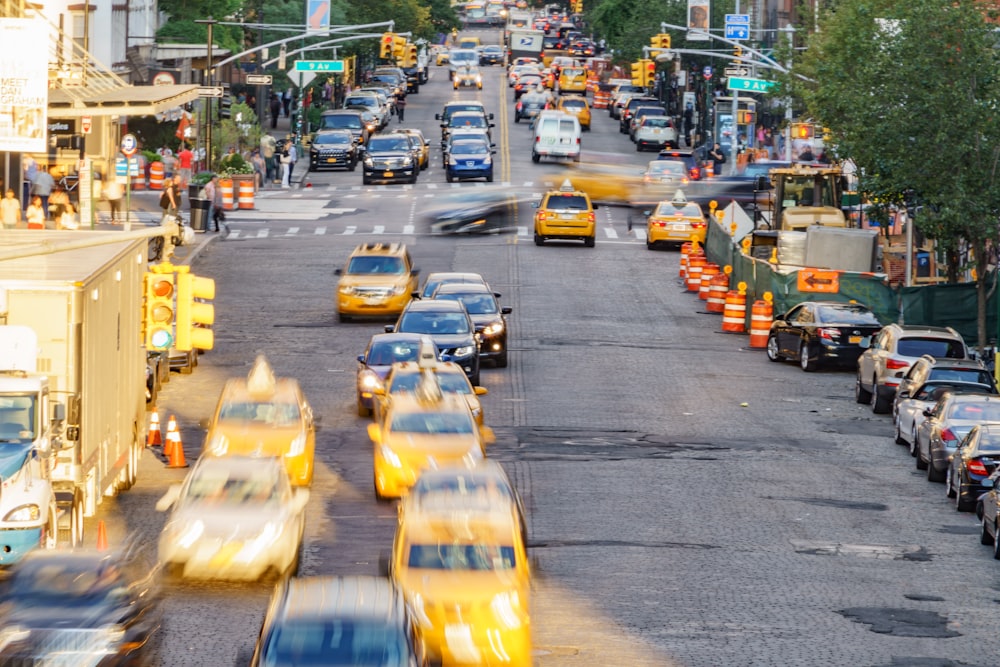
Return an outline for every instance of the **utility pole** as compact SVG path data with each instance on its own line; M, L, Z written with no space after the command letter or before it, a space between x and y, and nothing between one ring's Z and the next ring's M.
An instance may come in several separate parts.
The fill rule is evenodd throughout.
M791 122L793 117L792 102L791 97L786 97L786 101L785 118L786 122L785 135L785 161L792 162L792 147ZM791 54L794 48L794 38L795 28L790 22L784 29L788 38L789 49ZM789 59L786 64L786 69L790 71L792 66L791 57L789 54Z
M730 157L728 173L731 177L737 175L737 155L739 146L738 139L739 128L738 121L738 108L739 94L738 90L731 90L732 99L731 106L731 125L732 129ZM735 0L735 14L740 14L740 0ZM736 64L738 65L741 61L737 59Z
M213 86L213 26L218 22L209 15L208 19L202 20L195 20L195 23L203 24L207 25L207 57L205 75L205 85L209 87ZM213 97L205 97L206 107L206 169L210 169L213 163L212 148L212 129L214 105Z

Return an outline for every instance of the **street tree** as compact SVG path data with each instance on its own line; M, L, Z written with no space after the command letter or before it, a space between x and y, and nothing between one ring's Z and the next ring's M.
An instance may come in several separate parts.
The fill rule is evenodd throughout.
M996 249L1000 201L1000 61L995 33L982 4L945 0L843 0L820 18L820 30L809 36L808 45L794 67L814 82L795 87L812 115L833 131L839 156L851 156L862 175L876 175L879 189L923 206L916 220L917 228L946 254L948 278L954 283L968 264L962 259L970 253L978 282L979 347L986 345L986 280L991 254Z

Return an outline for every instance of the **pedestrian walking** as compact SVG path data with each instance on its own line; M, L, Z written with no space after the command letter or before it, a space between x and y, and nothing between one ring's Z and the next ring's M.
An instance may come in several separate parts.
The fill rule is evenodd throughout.
M124 189L122 185L115 176L110 176L103 184L103 196L109 202L111 224L118 224L121 217L121 203L124 193Z
M710 152L709 150L708 157L713 161L713 172L716 177L722 175L722 167L726 162L726 157L720 144L717 141Z
M160 199L160 206L163 212L163 216L161 220L161 225L170 217L177 217L181 200L181 176L176 173L167 186L166 186Z
M289 182L290 182L297 160L297 150L294 142L290 139L288 142L288 146L287 150L289 155L289 170L288 168Z
M194 153L182 142L180 151L177 155L177 161L178 173L181 179L182 187L186 187L191 182Z
M36 195L32 197L31 202L27 208L25 213L25 217L28 229L45 229L46 217L41 197Z
M260 150L265 162L265 183L277 183L279 174L276 157L277 147L277 143L274 137L268 133L261 136L260 145Z
M282 147L279 160L282 170L281 183L281 187L286 189L290 187L290 156L288 150L288 141Z
M225 223L225 214L223 208L221 189L218 183L219 179L217 175L213 175L212 179L205 185L205 197L211 201L211 219L214 224L214 232L220 232L220 224L225 230L227 236L230 228Z
M283 92L281 101L285 117L290 118L291 105L292 101L292 92L290 87Z
M692 105L688 104L685 109L683 116L683 123L685 142L686 146L691 147L691 133L694 126L693 119L694 111Z
M273 93L272 94L269 101L269 108L271 119L271 129L276 129L279 116L280 116L282 104L277 94Z
M31 188L38 171L38 166L36 161L29 155L23 156L23 179L21 200L26 210L30 203Z
M9 188L6 193L6 195L0 202L0 223L2 223L4 229L14 229L20 226L22 219L21 212L21 205L13 189Z
M31 188L32 194L40 197L45 217L47 220L49 215L48 206L48 201L55 184L54 180L47 168L39 168L36 173Z
M406 99L405 95L400 95L396 101L396 114L398 118L398 122L401 123L404 121L406 105Z
M47 218L57 222L59 221L65 209L70 203L70 199L67 192L57 185L53 190L48 199L48 203Z

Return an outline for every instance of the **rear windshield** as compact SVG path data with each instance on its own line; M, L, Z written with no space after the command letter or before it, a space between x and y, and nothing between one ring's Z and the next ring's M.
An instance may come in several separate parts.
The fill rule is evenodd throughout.
M946 358L961 359L965 358L964 346L957 341L937 338L922 338L915 337L899 339L897 353L902 356L913 357L919 357L923 355L930 355L937 358Z
M992 377L990 373L984 369L941 368L939 369L931 369L928 379L931 380L968 382L990 385L992 384Z
M336 619L325 621L318 619L298 619L279 623L267 643L262 664L281 666L289 665L404 665L410 652L404 631L386 622L364 620Z
M652 128L667 128L671 127L670 120L664 117L649 117L644 119L642 126Z
M561 73L564 76L575 77L580 76L584 76L585 73L583 69L577 68L564 68Z
M555 210L588 210L589 208L586 198L580 195L566 194L550 195L547 204L545 208Z
M1000 421L1000 403L996 402L979 402L975 403L971 402L963 402L957 401L951 405L947 418L957 420L996 421Z
M876 316L868 310L863 308L846 306L842 307L824 307L818 308L818 321L824 323L833 323L851 325L861 325L880 326Z

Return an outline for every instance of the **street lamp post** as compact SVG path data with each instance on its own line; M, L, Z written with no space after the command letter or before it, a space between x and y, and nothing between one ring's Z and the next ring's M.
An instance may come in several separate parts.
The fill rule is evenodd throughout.
M785 135L785 159L788 163L792 161L792 147L791 124L793 116L792 101L791 97L786 97L785 120L786 120ZM794 38L795 28L790 22L784 27L788 40L790 54L791 54L794 48ZM786 65L787 70L791 70L792 64L789 54L789 60Z
M205 85L209 87L213 86L213 26L218 22L210 16L204 20L196 20L195 23L203 24L207 25L207 57L205 75ZM207 104L206 121L206 168L210 170L213 163L212 156L212 127L214 106L213 97L207 97L205 100Z

